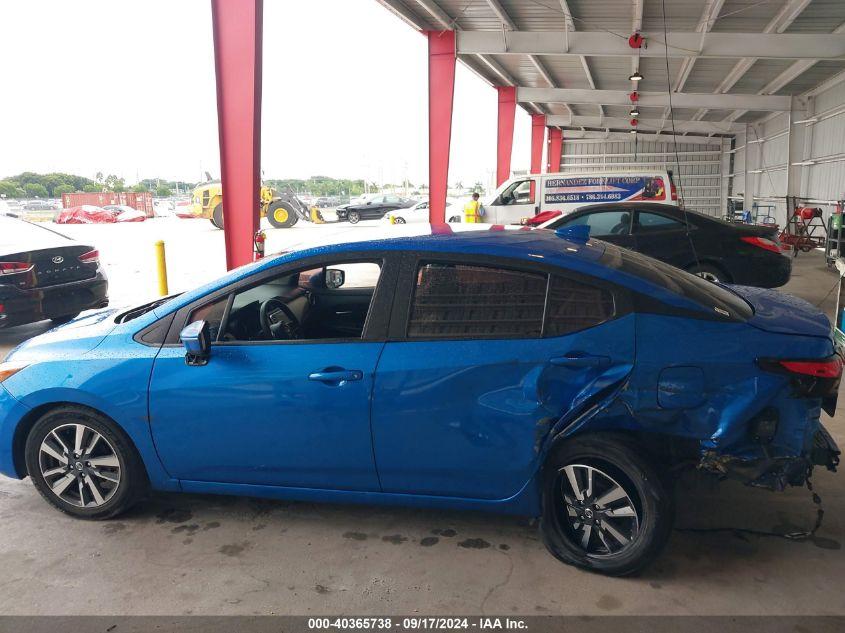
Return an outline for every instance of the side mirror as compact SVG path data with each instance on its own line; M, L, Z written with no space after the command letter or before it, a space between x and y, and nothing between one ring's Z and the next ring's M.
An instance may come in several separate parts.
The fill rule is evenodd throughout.
M210 353L210 335L208 322L202 321L196 321L186 326L180 333L180 339L186 351L185 361L187 365L196 366L201 366L207 364Z
M555 232L557 236L574 242L582 242L586 243L590 238L590 226L585 224L583 225L575 225L565 226L557 229Z
M340 269L326 269L325 276L325 283L327 288L332 289L340 288L345 283L345 272Z

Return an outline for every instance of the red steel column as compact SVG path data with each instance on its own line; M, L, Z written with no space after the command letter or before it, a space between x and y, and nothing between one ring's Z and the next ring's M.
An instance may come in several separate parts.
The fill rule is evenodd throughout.
M497 187L510 177L510 172L516 102L516 88L511 86L497 86L498 98L497 152Z
M541 174L543 148L545 133L545 114L535 114L531 116L532 125L531 140L530 174Z
M253 238L259 226L260 148L262 77L262 30L263 0L211 0L217 89L218 122L222 187L225 193L225 207L224 227L227 268L231 269L253 261Z
M445 224L445 216L447 189L455 74L456 52L455 31L427 31L429 54L429 221L433 224Z
M547 155L547 173L556 173L560 171L562 147L562 129L556 128L549 128L548 146Z

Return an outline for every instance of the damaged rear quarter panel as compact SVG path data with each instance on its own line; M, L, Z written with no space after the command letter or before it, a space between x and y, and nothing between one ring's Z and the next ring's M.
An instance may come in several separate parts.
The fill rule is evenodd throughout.
M748 459L764 457L796 457L805 452L808 439L817 428L820 401L790 396L789 378L761 370L755 360L762 357L801 358L825 357L834 352L831 339L766 332L746 324L689 319L640 313L637 317L636 364L627 387L620 396L641 430L697 440L702 452ZM702 381L674 381L668 386L673 395L702 403L688 408L668 408L660 404L665 395L658 391L662 376L671 366L701 369ZM778 430L765 455L760 445L753 442L749 434L749 421L766 407L775 407L779 417ZM683 394L684 387L692 390L703 387L703 394Z

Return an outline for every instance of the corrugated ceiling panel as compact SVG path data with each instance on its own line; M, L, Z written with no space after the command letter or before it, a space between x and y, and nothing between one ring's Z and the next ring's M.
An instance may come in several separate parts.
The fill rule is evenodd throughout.
M723 80L730 71L739 60L732 59L701 58L697 59L683 89L685 92L702 93L712 93ZM675 82L677 75L673 79L673 86L676 86Z
M700 0L671 0L665 3L666 13L666 19L668 30L683 31L694 31L703 12L704 2ZM645 0L643 14L643 30L656 33L663 30L663 8L660 0Z
M796 94L801 94L810 90L837 73L845 71L845 62L828 60L818 62L780 90L777 94L785 95Z
M767 24L774 18L783 5L782 1L761 3L761 0L727 0L724 4L718 18L711 29L717 32L762 32Z
M520 30L537 31L565 31L565 17L559 2L554 0L542 0L538 2L521 0L500 0L501 5Z
M840 24L845 23L845 0L813 0L785 31L789 33L830 33Z
M632 0L569 0L568 4L573 17L576 30L599 30L604 29L615 30L625 34L630 32L632 21ZM556 0L544 0L543 4L551 4Z
M735 83L729 92L737 94L756 94L773 79L779 75L792 65L793 60L765 59L758 59L746 73Z

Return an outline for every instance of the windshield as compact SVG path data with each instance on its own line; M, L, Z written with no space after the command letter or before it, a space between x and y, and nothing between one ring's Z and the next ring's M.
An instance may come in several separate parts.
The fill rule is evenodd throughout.
M709 312L736 319L745 320L753 316L753 310L749 303L727 288L660 261L648 257L636 252L616 247L608 244L600 261L607 266L638 277L650 283L693 301Z
M132 308L119 314L115 319L115 323L125 323L143 315L151 311L169 301L181 295L180 293L159 298L155 300Z

